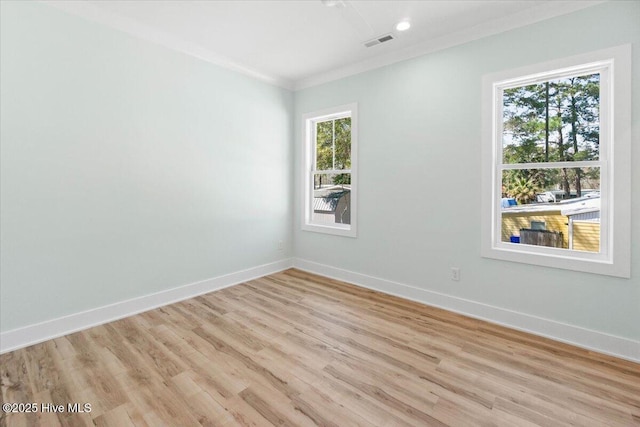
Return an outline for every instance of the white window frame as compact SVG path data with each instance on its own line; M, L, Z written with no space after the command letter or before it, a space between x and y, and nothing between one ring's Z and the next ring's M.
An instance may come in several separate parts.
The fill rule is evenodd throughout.
M302 193L303 197L302 217L302 230L356 238L357 234L357 152L358 130L357 102L343 105L309 113L303 114L303 138L304 144L302 165L303 175L302 181L304 186ZM350 203L351 213L351 219L350 224L321 224L312 222L313 206L313 186L316 143L315 132L315 126L317 122L345 117L351 117L351 169L345 170L327 171L331 173L350 173L351 183Z
M481 249L483 257L626 278L630 278L631 186L631 44L616 47L512 70L497 72L483 76L482 111L483 132L482 151L482 236ZM501 237L502 133L502 94L504 89L526 85L562 77L568 74L590 72L601 72L600 152L599 161L571 162L570 166L575 167L574 163L580 163L580 167L600 167L601 187L601 249L599 253L593 253L563 249L503 242ZM535 164L523 164L514 167L535 168ZM564 167L565 163L557 162L555 167Z

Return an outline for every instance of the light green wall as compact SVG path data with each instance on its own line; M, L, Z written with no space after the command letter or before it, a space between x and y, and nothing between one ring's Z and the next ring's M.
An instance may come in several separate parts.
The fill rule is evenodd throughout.
M351 239L300 231L300 203L296 203L294 238L295 255L299 258L560 322L636 340L640 339L640 225L638 219L640 210L640 150L637 144L640 128L640 2L610 2L574 13L298 92L295 97L296 137L300 135L300 114L356 101L359 109L359 176L358 239ZM633 43L634 73L633 89L632 206L632 279L628 280L480 258L481 146L481 79L484 74L627 43ZM452 282L449 276L451 266L461 267L461 282ZM295 156L300 159L299 144Z
M275 261L291 256L292 169L291 144L292 93L62 12L38 2L1 2L1 230L0 322L2 332ZM278 251L279 240L285 241L285 252Z
M626 280L484 259L480 258L480 88L482 74L630 42L634 44L634 68L640 70L640 2L613 2L320 86L291 93L84 20L37 2L1 2L0 67L1 178L0 331L6 331L292 256L628 338L640 340L640 223L635 219L640 211L640 150L637 145L640 133L640 78L633 77L633 169L632 280ZM359 237L354 239L299 231L299 202L292 194L299 175L301 113L356 101L359 105ZM449 266L462 268L462 281L455 283L449 280ZM285 252L277 252L277 240L285 241Z

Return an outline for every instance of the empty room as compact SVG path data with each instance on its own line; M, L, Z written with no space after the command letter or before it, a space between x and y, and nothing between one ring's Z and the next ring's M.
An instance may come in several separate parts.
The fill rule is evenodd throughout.
M640 1L503 1L229 0L225 1L165 0L0 0L0 365L3 426L640 426Z

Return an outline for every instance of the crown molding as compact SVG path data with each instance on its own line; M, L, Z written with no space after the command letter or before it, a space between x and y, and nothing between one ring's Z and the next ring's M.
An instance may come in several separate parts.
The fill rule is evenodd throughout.
M170 33L158 30L132 19L115 14L86 1L70 0L40 0L40 3L46 4L62 11L121 31L139 38L191 56L219 66L276 86L292 90L295 84L291 80L268 74L242 65L230 59L204 48L197 44L182 39Z
M610 0L566 0L546 2L537 7L506 17L487 22L444 36L422 42L409 47L299 79L293 80L265 73L245 66L191 42L181 39L170 33L158 30L132 19L112 13L86 1L68 0L40 0L40 2L51 6L68 13L93 21L165 47L194 57L270 84L290 90L299 90L322 84L448 48L573 12L605 2Z
M570 1L563 0L544 3L537 7L506 17L487 22L444 36L422 42L403 49L361 61L352 64L295 81L293 89L299 90L323 84L413 58L438 51L525 26L548 19L570 13L599 4L604 3L609 0L592 0Z

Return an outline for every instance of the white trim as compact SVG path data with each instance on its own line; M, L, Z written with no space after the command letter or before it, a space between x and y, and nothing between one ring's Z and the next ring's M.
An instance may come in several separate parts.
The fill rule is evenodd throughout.
M631 215L630 199L631 193L631 45L627 44L584 54L531 65L517 69L501 71L483 76L482 87L482 198L481 256L488 258L627 278L631 277L631 257L630 253ZM498 97L502 87L517 81L536 81L546 75L556 75L571 71L593 70L605 66L601 73L601 87L610 88L611 97L601 95L602 135L606 143L601 145L600 160L592 165L601 167L602 210L601 253L590 253L579 251L507 243L500 240L500 182L498 171L502 168L501 145L496 143L502 123L501 118L501 103ZM540 167L557 167L547 162ZM509 165L507 169L516 167Z
M0 338L0 354L18 349L120 319L170 304L235 285L250 280L279 272L292 267L292 259L286 259L209 279L181 286L156 293L135 298L73 314L1 333Z
M326 72L303 76L297 79L291 79L247 67L235 61L204 48L196 43L181 39L170 33L142 24L137 21L112 13L86 1L40 0L41 2L64 11L127 33L139 38L146 40L226 68L290 90L298 90L318 85L420 56L525 26L603 3L604 0L559 1L547 2L540 5L506 17L493 20L449 34L412 45L400 50L377 56Z
M493 323L563 342L635 362L640 362L640 342L600 332L489 305L416 287L297 258L292 258L267 264L145 296L124 301L1 333L0 338L0 354L8 352L133 315L210 292L232 286L253 279L285 270L292 267L422 303Z
M301 180L303 187L302 193L301 226L302 231L308 231L354 238L357 237L357 205L358 183L357 171L358 163L357 157L358 145L358 106L356 102L307 113L302 115L302 138L303 144L301 164L302 173ZM351 180L350 193L351 220L349 225L341 224L330 225L311 222L311 218L313 206L312 190L313 180L313 174L320 172L324 173L328 171L315 171L313 167L315 154L315 130L312 124L338 118L351 117L351 169L335 172L350 173Z
M293 90L294 82L289 79L274 75L265 73L253 68L248 67L203 47L196 43L182 39L169 32L143 24L133 19L116 14L87 1L67 0L40 0L40 2L56 8L63 11L118 30L147 41L196 58L282 88Z
M332 225L306 224L304 222L301 228L304 231L308 231L339 236L350 237L356 237L355 231L341 224Z
M548 338L590 350L628 360L640 363L640 341L633 340L560 322L502 308L441 293L326 265L294 257L293 262L294 268L351 283L356 285L443 309L517 330Z
M519 28L549 19L578 11L582 9L594 6L605 2L604 0L592 1L565 1L555 0L531 9L525 10L516 14L486 22L478 25L433 39L426 40L400 50L366 59L343 67L301 78L294 81L294 90L300 90L319 85L403 61L439 51L501 33Z

